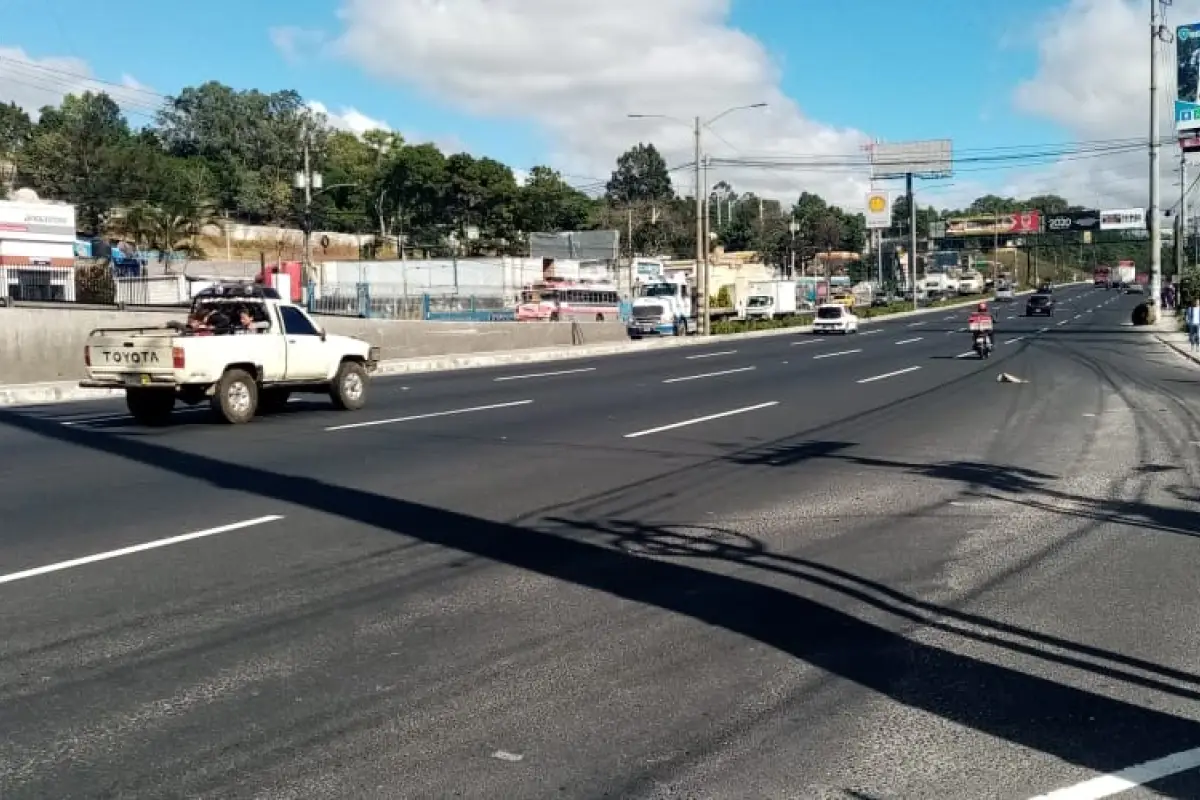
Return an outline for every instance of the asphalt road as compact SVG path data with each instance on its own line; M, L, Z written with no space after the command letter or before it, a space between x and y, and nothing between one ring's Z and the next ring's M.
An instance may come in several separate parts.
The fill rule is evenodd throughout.
M601 359L379 380L367 411L338 414L318 399L236 429L213 424L205 412L182 413L169 429L137 429L113 402L0 411L0 797L373 797L1028 798L1074 786L1064 800L1109 796L1122 782L1083 783L1151 760L1122 797L1200 797L1200 598L1196 553L1200 417L1195 366L1126 324L1136 298L1087 288L1062 291L1058 317L1042 321L1002 312L993 359L967 357L966 311L874 324L849 337L786 336ZM1001 371L1028 382L996 383Z

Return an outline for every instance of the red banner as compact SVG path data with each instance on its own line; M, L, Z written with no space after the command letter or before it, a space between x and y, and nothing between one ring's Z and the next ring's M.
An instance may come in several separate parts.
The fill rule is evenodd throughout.
M1010 215L1011 223L1009 233L1018 234L1031 234L1040 232L1041 220L1041 216L1038 210L1015 213Z

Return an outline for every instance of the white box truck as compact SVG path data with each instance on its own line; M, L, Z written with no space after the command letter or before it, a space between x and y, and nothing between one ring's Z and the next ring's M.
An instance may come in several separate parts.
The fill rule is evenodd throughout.
M745 299L743 314L746 319L773 319L797 314L797 282L790 280L776 280L774 281L756 282L752 283Z

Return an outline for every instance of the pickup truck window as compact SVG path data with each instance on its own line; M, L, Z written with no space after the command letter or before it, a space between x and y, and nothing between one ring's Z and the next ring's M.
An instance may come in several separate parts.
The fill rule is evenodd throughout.
M279 308L286 334L304 336L319 336L319 333L309 319L295 307L287 306L280 306Z

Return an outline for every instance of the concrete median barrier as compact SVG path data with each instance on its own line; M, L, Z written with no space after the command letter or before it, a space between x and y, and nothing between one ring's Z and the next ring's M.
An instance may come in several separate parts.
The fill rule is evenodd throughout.
M626 342L625 326L617 322L547 323L518 324L509 322L479 323L396 321L319 316L318 321L331 333L360 337L380 346L383 359L394 360L454 354L463 355L549 348L566 348ZM0 307L0 384L18 384L75 381L83 377L83 347L90 330L101 327L161 326L172 320L184 321L184 310L124 311L58 307Z

